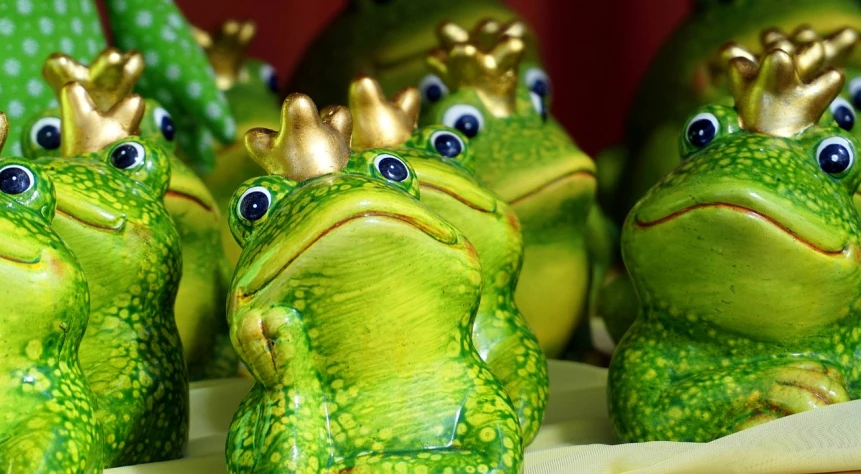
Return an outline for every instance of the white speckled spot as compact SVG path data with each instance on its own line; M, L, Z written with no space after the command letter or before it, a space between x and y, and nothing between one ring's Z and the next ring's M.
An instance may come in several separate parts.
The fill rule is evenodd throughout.
M222 115L222 109L218 104L214 103L208 103L206 107L206 113L209 118L214 120L220 118Z
M34 38L28 38L22 41L22 49L24 53L30 56L35 56L39 51L39 44Z
M80 18L73 18L70 23L71 29L75 34L81 34L83 31L83 23Z
M200 83L196 81L191 81L187 87L187 91L190 96L194 98L200 98L202 91L202 87Z
M183 21L181 17L177 14L176 13L172 13L167 16L167 23L171 26L175 28L181 28L183 25Z
M54 8L55 12L59 14L63 14L67 13L67 5L65 0L54 0Z
M32 96L38 96L43 92L44 87L41 81L37 79L32 79L28 81L27 86L28 93Z
M0 35L8 36L12 36L15 31L15 26L12 21L6 18L0 18Z
M32 12L32 2L29 0L18 0L16 5L18 13L23 14L21 15L26 15Z
M19 118L23 115L24 111L24 105L18 100L16 99L9 102L7 110L9 116L13 118Z
M157 52L155 51L147 51L144 55L145 62L148 66L152 66L157 65L159 61L159 57Z
M141 27L146 28L152 25L153 17L151 12L143 10L137 13L135 20L136 24Z
M166 75L168 79L172 80L176 80L179 78L181 71L178 65L174 64L170 64L166 70Z
M72 55L74 54L74 42L69 38L65 37L60 40L60 45L61 51L67 54Z
M175 41L177 39L177 35L172 28L168 26L164 26L161 31L161 38L166 41L171 42Z
M3 64L3 66L5 73L11 76L16 76L20 73L21 65L19 61L15 59L7 59Z
M39 20L39 28L42 33L46 35L51 35L54 30L54 26L53 22L50 18L44 17Z

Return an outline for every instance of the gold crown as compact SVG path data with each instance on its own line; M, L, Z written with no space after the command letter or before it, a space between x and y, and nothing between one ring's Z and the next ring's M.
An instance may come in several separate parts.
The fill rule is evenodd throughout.
M371 148L396 147L405 143L411 135L417 124L421 99L418 90L412 86L395 93L390 103L386 98L381 86L375 79L368 77L359 77L351 83L349 93L349 109L353 119L352 136L352 148L358 150Z
M8 134L8 120L4 112L0 112L0 152L4 148L5 144Z
M145 102L139 95L133 94L124 97L106 111L101 110L83 85L77 82L70 82L63 86L59 94L61 122L62 148L63 156L72 156L97 151L115 141L137 134L145 110Z
M352 121L349 109L345 107L334 107L326 110L321 118L314 103L307 95L295 93L287 97L282 105L280 130L276 131L264 128L254 128L245 133L245 145L252 159L268 173L274 175L280 175L297 182L338 171L345 167L350 157L350 140L352 128Z
M765 54L759 64L747 58L741 57L730 60L729 82L742 127L746 130L781 137L791 137L817 123L830 104L842 89L844 78L843 73L832 68L827 69L806 83L801 76L801 72L790 54L780 49L774 49Z
M196 27L192 27L193 35L196 41L204 50L215 73L216 85L222 90L230 89L239 79L244 61L248 44L252 41L256 33L256 25L251 21L244 21L228 20L222 24L219 30L212 34Z
M441 47L430 52L427 58L427 63L431 71L438 76L450 89L473 88L490 111L496 116L508 116L515 110L515 97L518 80L518 68L524 53L525 47L523 36L526 28L519 22L503 25L486 20L479 23L472 33L468 33L462 28L450 22L446 22L440 25L437 32Z
M107 48L96 57L89 67L79 63L70 56L60 53L54 53L44 63L42 75L58 97L61 90L67 83L75 81L79 83L88 90L93 101L101 111L107 111L131 93L144 68L144 60L140 53L133 51L123 53L115 48Z

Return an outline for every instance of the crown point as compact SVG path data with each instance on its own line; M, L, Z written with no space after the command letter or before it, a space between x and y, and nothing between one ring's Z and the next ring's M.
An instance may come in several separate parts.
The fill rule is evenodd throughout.
M417 124L421 103L421 95L418 89L414 87L408 87L398 92L393 96L392 101L393 105L400 109L406 116L412 118L414 128Z
M69 56L61 53L54 53L48 58L43 66L43 76L54 91L59 96L61 89L69 82L78 82L87 89L97 107L102 111L106 111L132 92L134 86L144 71L144 63L143 56L135 50L124 53L115 48L106 48L93 61L89 67L79 63Z
M254 22L250 21L226 20L215 33L210 33L204 30L194 27L193 36L198 45L203 48L215 73L216 85L222 90L230 89L239 80L243 70L247 47L253 39L256 33L256 27Z
M417 121L420 101L420 97L416 88L409 88L397 93L391 102L387 100L379 83L370 77L359 77L351 83L349 97L349 107L354 121L352 133L352 148L359 149L399 146L406 142L415 128Z
M62 152L64 156L73 156L97 151L116 141L138 133L139 126L144 114L145 103L139 95L128 95L104 113L99 109L84 86L77 82L69 82L59 92L61 115Z
M0 152L4 148L5 144L8 134L8 120L4 112L0 112Z

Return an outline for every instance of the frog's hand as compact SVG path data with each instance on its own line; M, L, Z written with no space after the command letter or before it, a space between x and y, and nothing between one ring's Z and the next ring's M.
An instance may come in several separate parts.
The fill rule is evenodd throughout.
M124 49L136 49L144 55L147 66L138 86L143 95L156 98L176 117L190 116L210 130L217 139L229 144L235 140L236 126L225 96L217 87L213 71L205 54L195 41L190 27L172 0L107 0L106 4L112 32L118 46Z
M595 317L601 320L612 343L618 344L624 335L634 322L639 311L639 300L630 277L623 264L618 264L607 271L603 277L603 281L596 285L598 291L594 301Z
M268 389L280 385L291 385L299 381L304 381L309 377L317 377L312 365L310 347L305 327L300 315L294 310L280 306L275 306L264 311L253 309L232 318L230 332L231 340L238 354L257 380Z

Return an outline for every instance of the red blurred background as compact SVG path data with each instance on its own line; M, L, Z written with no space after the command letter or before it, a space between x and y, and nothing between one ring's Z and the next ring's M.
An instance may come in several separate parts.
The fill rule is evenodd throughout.
M554 114L571 133L585 151L593 154L621 139L625 116L639 79L659 46L690 10L689 0L507 0L508 5L517 10L538 33L546 66L554 84ZM291 1L279 0L251 0L214 2L210 0L176 0L186 17L197 26L207 29L216 28L225 18L252 19L258 24L258 34L250 49L250 54L274 65L282 79L289 77L305 48L345 4L346 0Z

